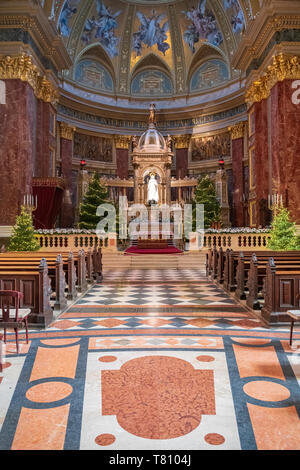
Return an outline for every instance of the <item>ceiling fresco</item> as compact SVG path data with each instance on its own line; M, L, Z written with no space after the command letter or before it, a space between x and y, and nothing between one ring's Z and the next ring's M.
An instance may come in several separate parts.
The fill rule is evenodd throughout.
M145 89L145 96L156 94L155 90L160 90L157 96L170 95L170 89L174 95L183 94L198 93L205 89L221 86L225 82L237 78L231 67L231 58L251 18L252 13L250 0L88 0L54 0L52 14L58 29L64 40L74 65L65 75L66 80L76 81L78 76L84 76L85 83L90 88L127 95L131 95L134 90L139 90L139 96ZM207 78L212 63L217 64L219 68ZM84 60L86 68L79 73L78 63ZM86 82L88 76L93 77L90 83ZM206 76L201 77L201 71L206 71ZM97 83L97 72L102 84Z

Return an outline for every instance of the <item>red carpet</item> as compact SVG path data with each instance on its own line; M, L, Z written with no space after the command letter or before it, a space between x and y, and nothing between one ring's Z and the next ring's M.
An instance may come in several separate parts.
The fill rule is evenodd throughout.
M143 248L139 248L133 246L125 250L125 254L178 254L183 252L174 246L170 246L162 249L156 248L147 248L149 249Z

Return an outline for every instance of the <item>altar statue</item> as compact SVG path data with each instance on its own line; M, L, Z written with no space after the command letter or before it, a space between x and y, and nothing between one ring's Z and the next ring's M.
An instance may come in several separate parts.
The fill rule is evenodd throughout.
M158 191L158 184L154 174L152 172L150 175L150 179L148 183L148 202L153 202L158 203L159 198Z

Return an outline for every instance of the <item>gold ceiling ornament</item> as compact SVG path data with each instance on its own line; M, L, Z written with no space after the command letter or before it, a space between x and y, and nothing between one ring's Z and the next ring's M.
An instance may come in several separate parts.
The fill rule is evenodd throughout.
M185 149L189 148L190 143L191 139L191 135L189 134L184 134L186 135L173 136L173 137L175 144L175 148L178 149Z
M259 79L254 81L246 92L245 97L246 102L250 105L256 102L259 102L269 97L271 90L276 83L287 79L296 80L300 79L300 57L296 56L291 57L282 53L273 57L273 63L268 68L265 74Z
M24 82L27 82L32 88L37 98L49 103L56 104L59 96L58 91L46 77L41 75L36 65L33 64L31 56L23 54L16 56L4 56L0 57L0 79L4 80L9 79L19 79Z
M232 140L239 139L244 137L245 125L246 121L241 121L233 126L228 128L228 130L231 134L231 136Z
M129 149L130 144L131 140L131 138L130 136L126 136L119 135L115 136L115 145L117 149Z
M72 141L73 139L74 132L76 131L76 127L70 125L64 122L60 122L60 135L63 139Z

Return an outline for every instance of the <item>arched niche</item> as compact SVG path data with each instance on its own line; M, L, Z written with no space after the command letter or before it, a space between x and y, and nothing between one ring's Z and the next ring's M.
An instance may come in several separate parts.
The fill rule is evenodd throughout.
M200 92L221 86L229 80L230 76L227 64L222 60L218 58L215 58L207 60L197 67L191 77L189 84L189 89L191 93L196 92Z

